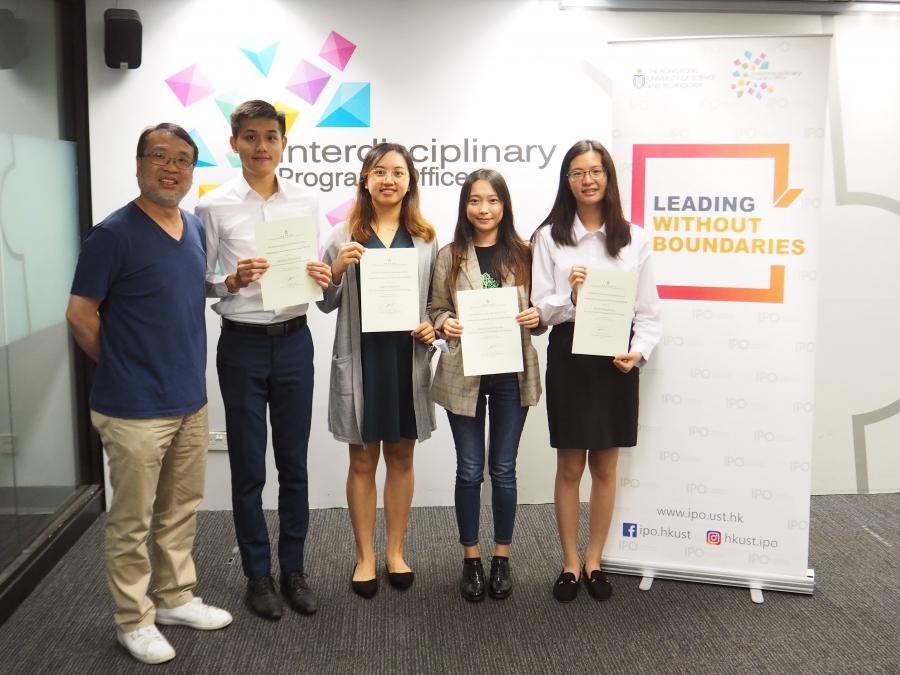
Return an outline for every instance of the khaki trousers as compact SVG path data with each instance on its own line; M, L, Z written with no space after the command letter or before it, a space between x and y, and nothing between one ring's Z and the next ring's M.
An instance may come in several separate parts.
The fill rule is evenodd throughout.
M196 511L203 497L208 446L208 424L207 409L206 404L197 411L181 416L146 419L126 419L106 416L91 410L91 418L100 435L109 459L110 480L113 492L106 525L106 564L108 584L117 608L114 617L119 630L127 632L155 623L155 605L171 609L190 601L196 581L196 573L191 551L196 531ZM152 530L154 540L152 562L148 554L147 537ZM154 588L154 602L147 596L151 582Z

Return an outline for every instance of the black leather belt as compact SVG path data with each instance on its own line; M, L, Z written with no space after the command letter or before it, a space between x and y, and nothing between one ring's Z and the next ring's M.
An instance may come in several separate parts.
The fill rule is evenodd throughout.
M222 322L222 329L234 332L266 336L270 337L275 336L285 336L303 328L307 325L307 317L302 315L283 322L268 324L255 324L236 322L223 317Z

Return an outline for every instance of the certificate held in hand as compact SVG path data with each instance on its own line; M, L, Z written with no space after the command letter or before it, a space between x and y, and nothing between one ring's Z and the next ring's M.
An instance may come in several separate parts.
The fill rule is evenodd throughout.
M270 221L257 224L255 228L257 255L266 258L270 267L260 279L260 287L265 311L323 300L322 289L308 273L306 267L307 262L318 259L318 230L315 218L307 216Z
M411 331L419 325L419 301L418 254L416 248L400 248L396 249L366 249L359 262L361 316L362 332L378 332Z
M637 273L612 271L594 268L589 268L584 282L578 293L572 349L573 354L612 356L628 352L631 327L634 314L637 280Z
M457 307L459 320L463 326L461 341L464 375L468 376L501 373L520 372L524 370L520 327L515 317L519 313L517 288L511 287L458 291L457 296Z

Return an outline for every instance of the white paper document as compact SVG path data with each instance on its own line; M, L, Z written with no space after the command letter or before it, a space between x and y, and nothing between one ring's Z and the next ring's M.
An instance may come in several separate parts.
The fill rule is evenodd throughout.
M461 291L457 293L457 316L463 327L461 342L464 375L469 376L499 373L520 372L524 370L521 337L521 328L515 318L519 312L517 287L509 287Z
M622 272L588 268L585 281L578 293L572 350L573 354L609 356L626 353L628 349L636 294L637 274L633 272Z
M260 279L260 284L264 309L269 310L317 301L323 298L322 288L308 275L306 263L318 259L318 229L316 219L307 216L269 221L256 224L255 229L257 256L266 258L270 267Z
M415 248L367 249L362 255L359 265L362 332L410 331L420 324L419 309L418 254Z

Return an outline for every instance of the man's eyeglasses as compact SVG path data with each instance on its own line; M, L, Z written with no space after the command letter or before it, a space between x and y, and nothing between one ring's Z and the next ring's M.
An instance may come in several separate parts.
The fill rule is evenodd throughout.
M581 182L585 175L589 175L592 180L598 181L603 178L606 174L603 168L599 167L595 167L587 171L579 169L573 170L567 173L567 177L570 182Z
M160 166L164 166L168 165L170 161L180 170L187 170L194 167L194 161L190 158L184 155L180 155L172 157L161 151L155 150L141 156L145 158L148 158L153 165Z

